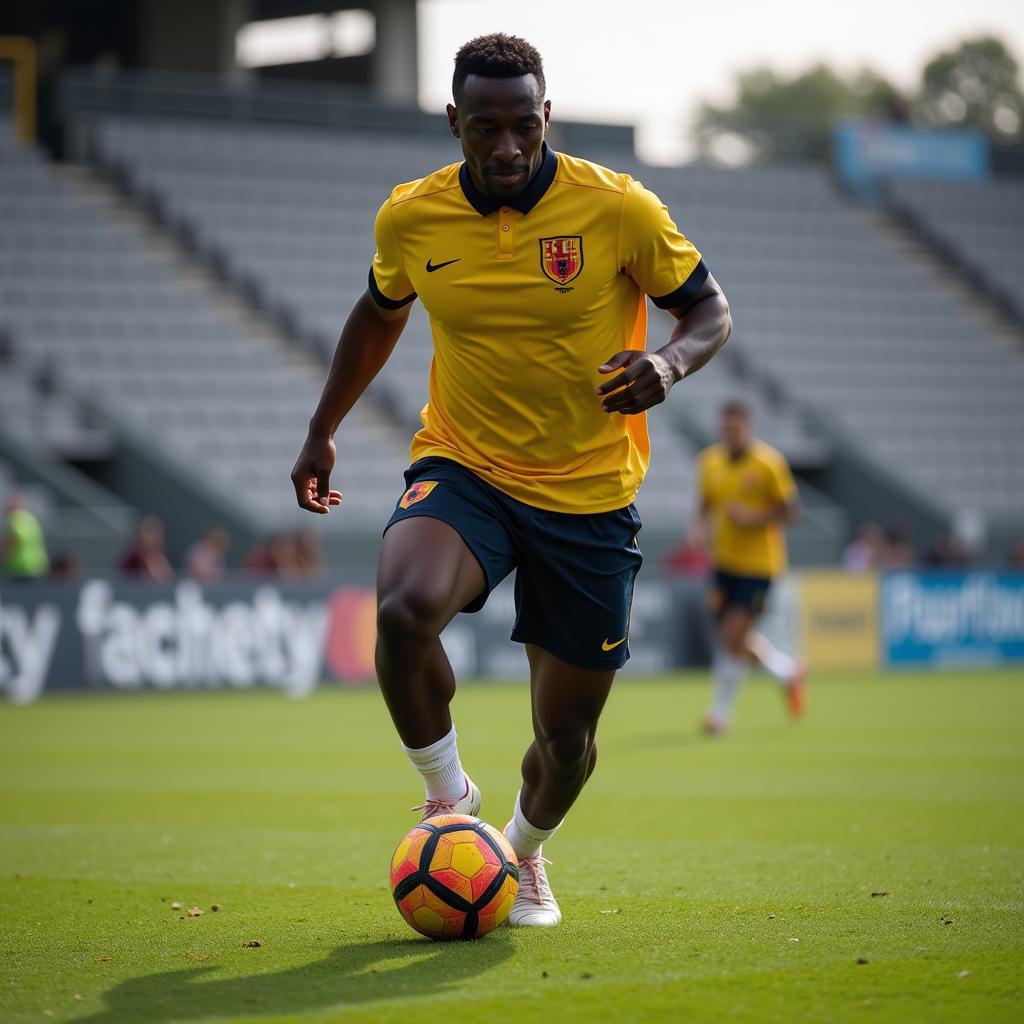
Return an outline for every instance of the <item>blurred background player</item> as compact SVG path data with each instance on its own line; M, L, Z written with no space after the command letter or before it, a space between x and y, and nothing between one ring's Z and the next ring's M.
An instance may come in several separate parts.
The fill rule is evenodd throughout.
M799 717L805 708L804 663L780 651L764 635L752 629L764 608L771 584L788 566L783 526L797 517L797 491L784 456L755 437L752 416L744 404L732 401L723 407L720 420L721 441L701 452L698 467L699 510L691 533L694 545L710 546L714 570L710 601L718 622L712 668L713 685L712 706L703 723L704 731L715 735L729 729L739 689L753 661L758 663L781 685L791 716Z
M426 782L425 818L442 813L480 813L481 795L461 767L449 706L457 685L439 634L458 612L479 610L494 587L515 570L517 618L511 638L525 645L530 667L534 738L522 762L523 783L505 832L520 861L520 887L508 921L515 925L558 925L562 913L548 885L541 845L554 835L595 768L597 723L617 671L628 657L628 628L634 581L642 560L636 539L641 523L632 503L648 466L649 449L644 412L664 401L673 385L705 364L727 339L732 325L727 302L696 249L678 230L660 200L626 175L556 152L545 141L550 111L540 54L523 39L495 33L468 42L457 54L448 122L466 160L396 189L378 212L375 230L377 249L367 286L343 329L335 360L292 476L299 506L324 515L342 499L330 486L337 427L390 355L418 297L431 317L435 350L423 427L415 437L405 490L386 528L378 566L378 681L407 754ZM647 295L675 318L670 340L655 351L645 351Z

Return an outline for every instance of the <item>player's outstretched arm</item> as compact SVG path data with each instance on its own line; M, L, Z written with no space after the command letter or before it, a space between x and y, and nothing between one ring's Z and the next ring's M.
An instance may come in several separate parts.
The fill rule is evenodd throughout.
M707 551L709 547L709 524L711 513L711 504L705 497L700 502L693 518L687 540L692 546L701 551Z
M330 489L330 477L335 465L336 453L333 437L339 425L388 359L407 322L411 308L408 304L397 310L384 309L375 303L369 292L365 292L355 304L343 328L320 400L310 422L308 435L291 474L299 506L313 513L327 514L330 507L341 503L341 492Z
M691 303L668 310L677 320L669 342L656 352L628 350L617 353L598 369L601 374L611 374L618 370L624 370L596 389L604 411L611 413L632 414L639 413L664 401L673 385L685 376L690 376L707 363L726 341L731 333L732 323L728 302L716 281L710 274Z

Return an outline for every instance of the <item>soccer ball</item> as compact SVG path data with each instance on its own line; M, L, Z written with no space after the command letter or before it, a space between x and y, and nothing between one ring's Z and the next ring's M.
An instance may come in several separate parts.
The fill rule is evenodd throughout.
M434 939L478 938L493 930L507 919L518 890L519 874L517 857L505 837L495 828L475 817L451 814L432 817L416 825L399 843L391 862L390 878L392 893L398 908L409 925L419 932Z

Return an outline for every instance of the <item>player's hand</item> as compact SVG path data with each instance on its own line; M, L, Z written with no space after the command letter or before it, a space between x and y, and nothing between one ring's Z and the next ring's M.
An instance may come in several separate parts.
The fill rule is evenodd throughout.
M600 374L613 374L617 370L624 370L597 388L597 395L602 398L602 410L609 413L619 413L625 415L640 413L664 401L675 381L673 370L666 359L658 354L636 350L620 351L597 369Z
M706 528L702 522L697 522L691 528L686 538L686 542L688 546L695 550L704 552L708 551L709 547L707 532Z
M336 462L336 447L331 437L309 435L304 445L291 474L298 504L301 508L317 514L327 514L332 506L341 505L342 495L340 491L330 489L330 476Z
M741 527L747 527L757 525L761 520L760 513L750 509L740 503L732 502L727 505L725 509L726 518L734 525Z

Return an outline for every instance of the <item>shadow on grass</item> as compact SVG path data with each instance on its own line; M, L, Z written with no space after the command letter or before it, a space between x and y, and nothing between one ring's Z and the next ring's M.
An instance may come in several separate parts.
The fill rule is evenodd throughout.
M509 937L501 932L479 942L439 943L413 939L347 945L336 948L323 960L278 971L220 980L203 980L204 976L218 969L214 966L172 971L127 979L105 993L103 1010L77 1019L77 1024L124 1024L144 1021L148 1024L238 1016L291 1015L339 1006L346 1007L378 1000L399 1000L444 992L506 960L513 953Z

